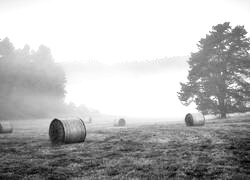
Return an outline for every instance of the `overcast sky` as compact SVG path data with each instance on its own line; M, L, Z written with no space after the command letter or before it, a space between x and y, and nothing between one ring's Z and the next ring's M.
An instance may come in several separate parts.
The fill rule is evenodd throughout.
M103 64L121 63L125 61L141 61L159 59L174 56L189 56L191 52L196 51L196 44L211 30L212 26L229 21L232 26L244 25L247 31L250 31L250 0L149 0L91 0L87 1L79 0L0 0L0 38L9 37L16 47L22 47L27 43L34 50L41 44L48 46L57 62L65 61L69 62L78 61L82 62L89 61L98 61ZM68 74L67 92L66 101L86 105L99 110L104 113L141 117L164 117L177 115L183 117L186 112L195 111L193 107L183 107L177 97L177 93L180 89L179 82L185 80L188 70L180 67L170 70L169 68L164 71L151 73L138 76L129 72L120 74L118 70L108 74L96 71L89 73Z
M1 24L0 33L0 38L9 37L16 47L21 47L25 44L29 44L33 48L37 48L38 45L44 44L51 48L56 61L93 60L107 63L111 63L119 61L147 60L172 56L176 56L189 55L191 51L195 51L197 42L208 33L212 26L227 21L231 21L233 26L238 25L245 25L246 29L250 31L250 0L159 0L128 0L124 1L114 0L91 0L87 1L79 0L0 0L0 20Z

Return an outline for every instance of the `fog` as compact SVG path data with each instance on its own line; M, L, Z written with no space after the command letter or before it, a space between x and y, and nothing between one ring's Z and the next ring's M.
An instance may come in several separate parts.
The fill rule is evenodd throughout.
M187 57L180 58L177 58L157 60L129 63L124 62L119 64L107 65L96 62L97 63L76 63L70 67L67 63L66 74L67 78L66 91L66 102L73 102L77 105L84 104L88 107L91 107L97 109L102 113L111 115L141 118L154 118L177 117L183 117L188 112L192 112L196 111L194 106L186 107L181 104L177 96L177 93L180 89L180 82L184 82L186 79L188 71L188 67L186 61Z
M250 26L249 21L249 1L243 0L224 0L218 1L214 0L206 1L193 0L187 1L183 0L173 1L116 1L112 0L104 1L96 0L92 1L46 0L25 0L21 1L17 0L0 0L1 40L8 37L17 49L21 48L22 55L16 58L16 66L13 71L8 71L7 66L3 66L1 78L5 81L7 85L1 84L2 106L6 108L6 113L10 108L6 106L9 95L16 86L41 91L46 95L61 95L57 98L64 101L64 72L60 71L54 80L45 74L56 75L55 70L50 69L51 65L45 65L43 71L40 71L40 64L44 62L44 58L37 57L38 63L34 69L30 62L34 59L32 51L39 48L40 44L45 44L52 53L51 60L63 65L67 77L66 92L66 102L71 104L72 111L76 109L73 103L77 106L82 104L86 107L96 109L105 114L121 116L146 117L173 117L182 116L187 112L196 111L194 106L184 107L177 98L177 93L180 89L179 83L185 81L188 71L186 60L173 58L169 61L165 59L154 59L166 56L188 56L193 52L197 51L197 42L207 34L213 25L228 21L234 25L244 25L248 30ZM20 67L19 63L25 61L29 62L25 68ZM19 109L15 110L3 116L8 118ZM8 42L5 47L13 47ZM0 51L0 59L5 58ZM12 80L9 76L7 72L11 72ZM4 60L2 62L12 62ZM4 108L0 108L2 113ZM20 80L16 81L19 76ZM8 83L12 81L16 83ZM57 83L58 87L54 87Z

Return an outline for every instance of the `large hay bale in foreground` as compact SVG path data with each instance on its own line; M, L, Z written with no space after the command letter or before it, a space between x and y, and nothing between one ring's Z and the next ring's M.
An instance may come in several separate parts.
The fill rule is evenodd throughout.
M51 142L55 144L66 143L73 143L84 142L86 137L86 128L84 123L82 119L65 119L61 120L57 119L54 119L51 123L49 129L49 134Z
M205 119L203 115L204 114L198 113L188 113L185 117L185 122L187 126L203 126L205 123Z
M114 124L114 126L121 126L119 127L124 126L126 125L126 123L125 119L121 118L117 120L116 120Z
M0 133L12 133L13 132L13 128L11 123L7 121L0 121Z

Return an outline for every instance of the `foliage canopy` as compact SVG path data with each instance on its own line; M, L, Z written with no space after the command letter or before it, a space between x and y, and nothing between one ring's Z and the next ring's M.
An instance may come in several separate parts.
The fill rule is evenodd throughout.
M250 59L249 55L250 45L250 39L246 37L247 33L243 26L237 26L233 28L231 27L229 21L212 27L212 31L199 41L198 45L198 52L192 53L188 63L190 68L186 83L181 83L181 89L178 93L178 97L183 104L188 105L192 102L196 104L198 110L205 114L211 113L214 114L220 114L222 118L226 117L226 113L245 112L250 110L249 104L250 102Z
M35 118L47 117L56 113L64 106L65 88L66 78L63 69L56 63L54 61L49 48L43 45L40 46L37 51L31 50L29 46L25 45L23 49L15 49L13 45L8 38L6 38L0 41L0 119L15 119L37 117Z

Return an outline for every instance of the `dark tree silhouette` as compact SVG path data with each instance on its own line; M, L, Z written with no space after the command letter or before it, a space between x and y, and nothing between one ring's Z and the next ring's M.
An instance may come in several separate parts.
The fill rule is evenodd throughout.
M190 68L188 76L188 83L181 83L181 89L178 93L178 97L183 104L188 105L192 102L196 102L197 109L206 114L210 113L215 114L220 114L221 118L225 118L227 113L242 112L249 111L250 93L250 60L249 56L250 44L250 39L246 37L247 33L243 26L237 26L233 28L231 27L229 22L224 22L226 23L215 25L206 37L201 39L198 44L198 52L192 53L188 62Z

